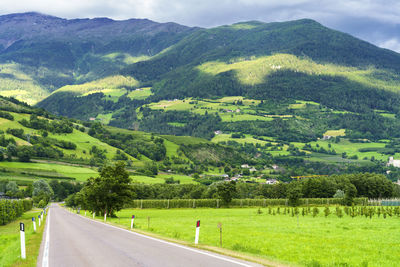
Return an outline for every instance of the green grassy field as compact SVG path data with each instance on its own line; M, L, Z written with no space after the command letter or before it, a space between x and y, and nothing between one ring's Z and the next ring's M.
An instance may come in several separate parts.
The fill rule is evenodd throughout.
M71 166L58 164L42 163L34 163L12 162L0 162L0 168L5 168L10 170L21 171L27 171L25 172L34 171L43 171L47 173L49 172L53 172L60 175L60 177L71 177L76 178L77 181L85 181L92 176L97 176L97 170L92 169L83 167Z
M33 224L31 218L33 217L37 218L41 210L33 210L23 214L22 216L15 221L4 226L0 226L0 266L36 266L36 263L43 234L45 222L45 219L42 225L38 228L38 223L36 224L37 228L37 233L33 233ZM21 260L20 243L20 236L19 223L22 222L25 224L26 260Z
M116 75L114 76L110 76L105 78L82 84L76 85L68 85L64 86L53 92L53 94L59 92L70 92L75 94L79 96L83 96L95 93L102 92L106 96L112 98L116 98L127 92L126 91L125 87L134 87L138 85L138 81L133 78L120 75Z
M220 142L233 141L237 142L241 144L250 143L255 144L259 144L263 145L267 143L266 141L255 139L249 135L245 135L245 137L243 138L231 138L231 134L227 134L221 133L222 134L215 135L213 139L212 138L212 142L218 143Z
M129 92L127 96L132 99L139 99L137 100L145 99L154 94L151 91L151 87L148 87L144 88L140 88L133 91Z
M232 209L182 209L160 210L149 209L143 210L121 210L117 215L120 219L109 219L114 223L119 223L124 227L129 227L131 215L135 215L135 227L141 230L148 231L161 236L185 241L190 243L194 243L195 224L196 220L201 220L200 245L219 247L219 230L216 225L221 221L223 230L223 248L262 258L269 260L303 266L397 266L400 259L399 248L400 233L398 229L400 217L379 218L375 215L372 219L358 216L354 218L346 215L342 218L338 218L334 213L325 218L321 207L319 215L314 218L310 215L295 217L288 215L276 215L268 214L268 208L261 209L262 214L258 214L257 208ZM150 228L148 228L148 217L150 217Z
M302 58L287 54L275 54L268 56L245 58L237 58L235 62L229 63L218 61L209 61L197 66L198 71L211 75L216 75L223 72L231 71L235 71L237 78L242 84L251 85L261 84L264 80L265 76L280 70L290 70L311 75L318 75L322 74L327 75L344 77L352 81L366 85L373 84L377 87L395 92L399 90L399 81L392 79L380 79L372 74L376 73L380 71L372 66L361 70L356 68L332 64L320 64L309 59Z
M129 176L131 177L133 182L148 184L157 184L161 183L163 184L165 183L165 179L171 177L175 180L179 180L181 185L182 184L197 184L197 182L193 181L193 178L189 176L174 174L158 174L157 176L153 177L137 175Z

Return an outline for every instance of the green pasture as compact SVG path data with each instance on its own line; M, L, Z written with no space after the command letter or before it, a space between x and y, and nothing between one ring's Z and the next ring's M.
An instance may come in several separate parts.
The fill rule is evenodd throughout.
M5 64L0 64L0 95L7 97L13 97L17 99L25 102L31 105L35 104L39 101L48 96L49 94L46 89L38 84L31 76L24 67L17 63L7 63ZM45 69L43 66L40 71ZM46 73L48 71L46 68Z
M341 129L337 130L329 130L324 133L324 135L335 137L339 136L343 136L347 135L345 133L345 129Z
M134 175L129 177L134 181L132 182L147 184L164 184L165 182L165 180L161 178L156 177L152 177L139 175Z
M329 141L320 140L308 143L313 147L315 147L317 143L321 147L323 147L328 150L329 148L329 144L331 144L331 149L335 149L339 156L344 152L349 156L357 155L358 159L362 159L367 156L369 160L373 155L377 159L386 161L388 159L388 155L384 155L380 153L372 151L370 152L359 152L359 149L366 148L384 148L386 143L379 143L375 142L367 143L353 143L346 139L341 139L340 143L336 143Z
M209 141L205 139L196 137L186 136L180 136L166 135L162 135L161 137L169 141L178 145L185 144L187 145L204 143L208 143Z
M127 96L132 99L135 99L140 100L145 99L150 96L153 95L152 90L151 92L151 87L148 87L144 88L139 88L133 91L129 92Z
M193 181L193 178L189 176L176 174L169 174L161 173L163 174L159 174L154 177L145 176L141 175L134 175L130 176L133 182L148 184L163 184L165 183L165 179L173 177L172 178L175 180L179 180L181 185L182 184L197 184L197 182Z
M96 118L100 120L102 123L107 124L109 123L112 118L113 113L108 113L106 114L98 114Z
M245 114L233 112L231 113L224 113L220 114L220 116L222 120L222 122L228 122L247 121L254 121L258 120L263 121L272 121L273 119L274 118L263 116L261 116L249 114Z
M260 209L260 215L257 208L210 209L206 208L161 210L149 209L142 210L136 209L122 210L116 214L120 219L112 218L108 220L114 223L120 223L123 227L130 228L130 217L135 214L135 227L141 230L148 231L161 236L193 243L194 239L196 221L201 219L200 245L219 247L219 240L218 222L222 223L223 242L222 247L231 250L277 262L289 263L289 265L314 266L397 266L400 259L400 233L398 229L400 218L395 216L385 218L375 215L372 219L362 216L352 217L345 215L341 218L337 217L332 206L331 213L328 217L324 216L323 208L319 208L319 213L315 218L310 214L303 217L301 213L298 218L289 214L271 215L267 208ZM151 220L148 226L148 216ZM275 214L278 209L274 208Z
M174 110L175 111L188 111L199 114L203 115L207 112L210 114L214 113L218 113L221 117L223 121L229 121L236 122L234 121L257 120L263 120L267 121L273 119L263 116L258 116L250 114L254 113L253 106L259 104L261 100L246 99L240 96L234 96L230 97L225 97L220 99L210 100L196 100L189 98L181 100L177 99L171 100L163 100L156 103L152 103L147 106L152 109L160 109L166 111ZM238 101L242 101L242 105L233 104Z
M197 182L193 181L193 178L189 176L176 174L159 174L156 176L157 178L166 179L171 177L175 180L179 180L180 182L180 184L197 184Z
M57 164L45 163L34 163L12 162L0 162L0 168L4 168L13 171L24 172L22 171L29 172L42 172L45 174L53 173L60 176L60 178L65 177L70 177L74 178L78 181L85 181L89 178L93 176L97 176L98 172L95 170L89 168Z
M296 100L296 103L295 104L291 104L287 107L290 109L300 109L304 108L308 105L314 105L319 106L320 104L316 102L310 101Z
M135 57L130 55L131 54L127 53L114 52L102 56L102 58L112 61L120 61L126 64L132 64L140 61L144 61L149 59L151 57L143 55Z
M36 217L40 214L41 210L33 210L24 213L22 216L15 221L3 226L0 226L0 266L36 266L36 263L43 234L45 222L44 221L40 228L36 222L37 229L37 233L34 233L33 228L32 217ZM21 260L20 241L20 228L19 223L22 222L25 224L26 260Z
M255 144L259 144L263 145L269 142L261 140L256 139L249 135L245 135L245 137L243 138L233 138L232 139L231 134L227 134L221 133L222 134L215 135L212 140L212 142L218 143L221 142L234 141L241 144L250 143Z
M334 64L322 64L315 62L310 59L282 53L269 56L254 57L248 58L237 58L232 62L212 61L206 62L196 67L201 72L208 75L216 75L224 72L231 71L235 72L238 80L243 84L252 86L265 82L265 77L278 71L289 70L299 72L310 75L327 75L344 77L352 81L360 83L368 86L372 84L377 87L383 89L398 92L400 83L399 81L391 77L391 73L382 71L371 66L364 69L356 69L358 68ZM386 79L381 79L376 77L376 72L384 75Z
M116 76L111 76L100 79L82 84L74 85L67 85L53 92L53 94L59 92L68 92L73 93L79 96L84 96L95 93L103 92L106 96L110 95L110 96L115 98L127 92L125 88L129 88L134 87L138 85L138 81L131 77L119 75L114 75Z
M98 92L102 92L105 95L103 99L106 100L110 100L116 103L121 96L127 93L127 90L123 88L120 88L116 89L104 89ZM92 93L87 93L90 94Z
M63 149L63 154L72 156L76 158L90 158L91 156L89 152L92 146L96 146L100 149L107 149L106 155L108 159L112 159L116 154L117 148L111 146L107 144L102 142L98 139L92 137L86 133L81 132L78 130L74 129L72 134L49 134L49 137L59 140L69 141L74 143L78 146L75 150L71 150ZM131 160L135 161L136 159L128 155Z

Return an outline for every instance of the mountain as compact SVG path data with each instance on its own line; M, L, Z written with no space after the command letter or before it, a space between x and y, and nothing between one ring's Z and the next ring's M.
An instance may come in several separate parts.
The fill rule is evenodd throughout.
M197 29L188 34L179 41L164 51L148 59L131 64L120 71L121 76L112 77L133 77L137 82L134 87L108 88L115 92L111 95L93 85L90 93L87 92L90 82L79 86L86 88L80 95L78 85L72 92L65 86L44 100L38 105L61 115L73 116L83 119L102 113L121 111L125 112L124 119L130 117L130 123L134 121L132 114L132 107L162 100L188 97L217 98L228 96L243 96L259 100L266 99L282 100L287 98L306 101L315 101L331 108L353 112L362 112L378 109L398 114L400 99L398 94L400 66L400 54L380 48L346 34L332 30L312 20L303 19L295 21L276 23L246 22L209 29ZM142 87L147 88L151 87L151 96L145 101L132 97L131 91ZM86 101L94 104L84 110L80 104ZM114 100L103 97L102 93ZM77 113L76 105L81 107Z
M0 15L0 77L2 85L0 89L3 95L13 96L30 103L35 103L44 98L56 89L64 85L86 82L105 77L134 62L149 58L174 44L196 29L183 26L173 23L158 23L145 19L133 19L122 21L117 21L106 18L84 19L75 19L69 20L36 13Z
M0 75L8 89L1 92L6 95L18 94L33 102L39 100L38 106L58 115L76 118L85 121L94 120L105 125L165 135L200 137L209 140L206 145L186 147L186 142L180 143L180 150L193 160L200 157L204 163L225 151L212 147L217 144L261 160L265 164L273 162L286 165L291 174L316 173L334 173L350 167L346 163L369 172L371 163L378 172L384 171L382 165L389 156L400 157L400 109L400 55L392 51L380 48L346 34L327 28L315 21L307 19L277 23L245 22L208 29L192 28L169 23L161 24L145 20L112 21L108 19L66 20L33 13L2 16L3 20L19 26L3 40L21 39L14 42L1 41L4 47L0 56L4 63ZM69 48L54 50L49 49L61 45ZM50 71L58 78L48 80ZM107 135L100 131L98 136L107 139ZM41 81L47 76L47 88ZM304 161L311 166L304 169ZM66 60L56 59L64 55Z

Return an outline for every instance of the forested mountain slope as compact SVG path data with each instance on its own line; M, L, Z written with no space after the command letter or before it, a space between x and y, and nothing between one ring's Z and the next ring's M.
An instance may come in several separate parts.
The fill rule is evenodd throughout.
M104 77L117 72L123 67L138 61L147 59L174 44L195 29L172 23L158 23L145 19L134 19L122 21L116 21L106 18L84 19L75 19L69 20L32 12L32 13L13 14L0 16L0 80L2 85L0 88L2 95L13 96L30 103L35 103L45 97L52 91L64 85L84 82Z

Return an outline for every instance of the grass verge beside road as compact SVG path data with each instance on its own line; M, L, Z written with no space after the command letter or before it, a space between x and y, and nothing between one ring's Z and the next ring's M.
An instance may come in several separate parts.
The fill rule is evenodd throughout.
M22 266L26 267L31 266L36 266L37 259L43 235L46 218L43 221L40 227L38 226L37 217L42 210L40 209L30 211L26 212L19 218L15 221L6 225L0 227L0 266ZM25 224L26 260L21 260L20 239L20 228L19 223L22 222ZM37 233L34 233L33 228L32 217L36 218Z
M200 248L203 248L238 257L250 259L263 263L268 262L288 262L292 265L309 266L396 266L400 260L399 249L400 234L397 230L400 218L396 216L384 218L375 216L370 219L363 216L338 218L334 213L325 218L322 207L316 217L309 215L304 216L300 214L298 219L288 214L272 215L267 208L261 209L261 215L257 208L229 209L181 209L159 210L153 209L135 210L129 209L118 212L119 218L108 218L107 222L129 229L131 216L135 214L135 230L160 237L169 240L175 240L184 244L193 245L196 220L201 220L200 241ZM222 248L220 248L219 230L217 226L220 221L222 225ZM96 219L102 220L102 216Z

